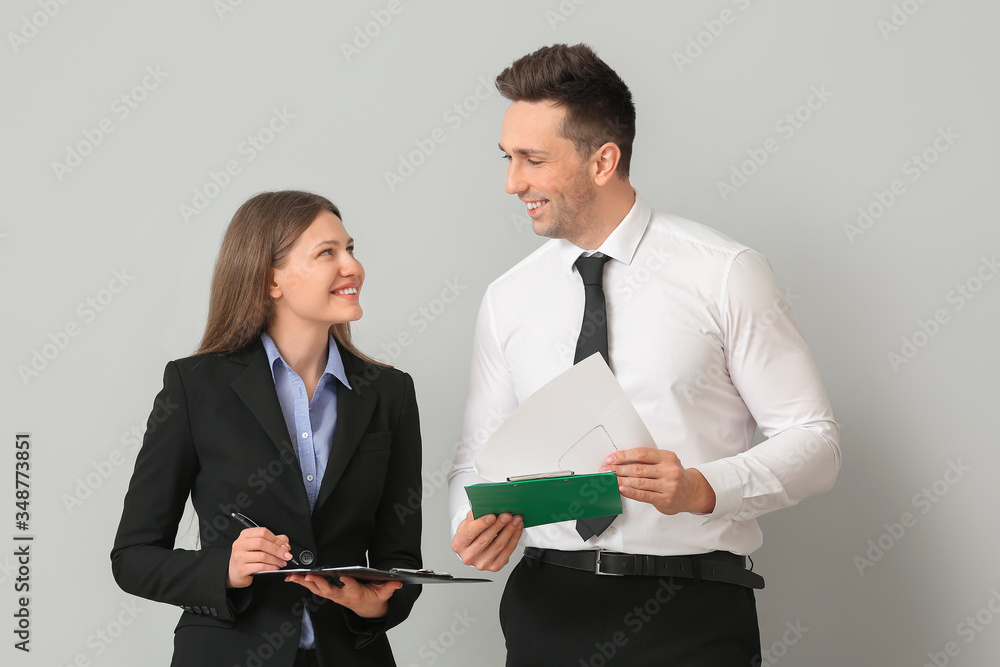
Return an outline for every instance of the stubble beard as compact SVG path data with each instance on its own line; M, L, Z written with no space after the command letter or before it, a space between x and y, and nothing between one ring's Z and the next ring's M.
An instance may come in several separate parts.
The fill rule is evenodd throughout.
M569 189L565 192L560 202L561 210L550 212L550 220L546 223L539 221L533 222L533 230L537 235L554 239L565 239L570 241L587 236L589 231L597 226L592 209L593 204L597 198L596 188L590 184L583 166ZM550 200L549 207L553 208L554 201Z

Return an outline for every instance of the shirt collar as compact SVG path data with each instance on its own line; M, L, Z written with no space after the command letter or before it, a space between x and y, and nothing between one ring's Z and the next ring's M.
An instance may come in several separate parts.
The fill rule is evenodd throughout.
M628 213L596 251L629 265L633 258L639 243L651 218L651 208L637 191L635 201ZM568 241L564 239L557 239L558 251L561 261L567 268L571 269L578 258L585 252L594 252L594 249L582 249Z
M330 333L328 344L328 360L323 375L331 375L341 382L346 388L351 389L339 350L334 337ZM290 367L282 357L273 340L266 331L262 331L260 337L264 347L272 374L273 379L275 362L280 360L281 364L290 369Z

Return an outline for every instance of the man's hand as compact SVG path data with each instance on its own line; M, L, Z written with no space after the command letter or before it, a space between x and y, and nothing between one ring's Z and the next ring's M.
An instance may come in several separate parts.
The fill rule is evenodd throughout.
M523 532L523 521L521 517L504 513L498 516L491 514L475 519L470 511L457 530L451 546L465 564L473 566L480 570L498 571L507 564Z
M607 465L600 470L612 470L618 475L620 492L624 497L651 504L663 514L672 515L684 512L708 514L714 511L716 502L715 492L698 469L683 467L675 453L669 451L646 448L635 448L617 452L607 458Z

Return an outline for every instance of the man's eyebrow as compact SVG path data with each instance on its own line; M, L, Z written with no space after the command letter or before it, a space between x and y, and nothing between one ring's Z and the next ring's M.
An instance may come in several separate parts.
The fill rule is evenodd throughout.
M519 148L509 151L509 153L522 156L548 156L549 152L538 149ZM502 145L498 144L498 146L503 153L508 154L508 152Z

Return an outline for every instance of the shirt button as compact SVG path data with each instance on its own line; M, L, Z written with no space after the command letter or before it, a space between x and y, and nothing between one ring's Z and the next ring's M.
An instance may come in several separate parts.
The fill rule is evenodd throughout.
M612 527L608 529L608 532L613 535L617 533L617 529L614 527Z
M307 481L311 482L314 480L314 476L312 475L307 475Z
M303 432L302 434L302 438L307 439L309 436L310 435L306 432Z

